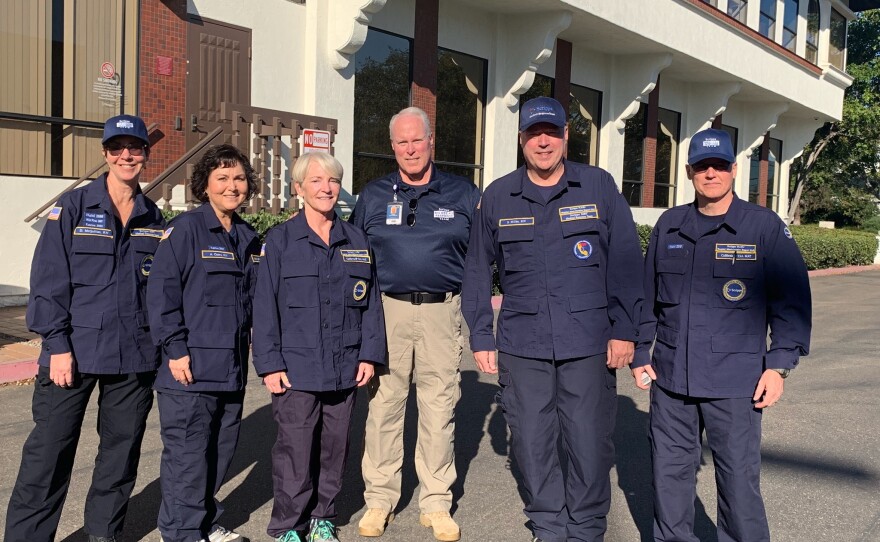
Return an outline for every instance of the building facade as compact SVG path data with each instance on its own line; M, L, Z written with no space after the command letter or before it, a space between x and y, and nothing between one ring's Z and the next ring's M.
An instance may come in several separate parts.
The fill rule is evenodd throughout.
M0 83L0 182L11 205L0 217L5 234L0 246L0 305L25 301L32 253L46 214L23 220L99 162L102 120L120 112L140 114L158 133L146 180L161 173L223 120L222 102L259 108L268 117L275 111L335 119L334 152L346 168L343 199L350 205L365 182L394 168L387 127L391 114L411 104L425 108L435 125L435 159L440 167L468 177L482 187L521 164L517 141L519 103L538 95L556 96L571 111L568 159L598 165L613 173L638 222L652 224L664 209L693 200L694 192L684 173L687 145L693 132L712 126L728 130L735 144L738 164L737 193L786 215L789 165L824 122L841 118L844 91L853 80L846 74L846 25L861 10L880 7L880 0L264 0L9 0L0 6L0 61L7 76ZM280 136L279 154L289 159L300 142ZM288 204L287 162L281 161L279 197ZM181 205L184 191L175 189L170 202Z

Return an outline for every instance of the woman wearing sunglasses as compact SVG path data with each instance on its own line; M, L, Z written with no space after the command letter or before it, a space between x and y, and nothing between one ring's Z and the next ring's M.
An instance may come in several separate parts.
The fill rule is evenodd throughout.
M33 258L27 320L29 328L43 337L33 404L34 429L24 445L20 471L9 503L4 539L8 541L53 540L66 496L86 407L95 388L99 389L98 412L99 447L91 486L85 504L84 530L92 542L115 541L122 529L128 502L135 483L142 439L153 400L152 387L160 356L150 337L145 299L147 279L165 222L157 206L142 194L138 182L149 158L149 139L143 119L122 114L106 121L101 145L108 172L86 186L64 194L49 213Z

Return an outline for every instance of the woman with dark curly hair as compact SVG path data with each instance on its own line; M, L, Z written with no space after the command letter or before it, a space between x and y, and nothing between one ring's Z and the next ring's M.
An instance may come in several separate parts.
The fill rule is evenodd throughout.
M258 233L235 212L258 191L256 175L246 156L233 145L221 145L210 148L195 167L191 188L194 197L203 205L176 217L166 229L154 259L148 285L148 302L153 340L162 348L163 360L155 382L164 448L160 466L161 503L157 525L165 542L232 542L242 537L217 523L223 509L215 497L226 475L237 444L243 404L251 323L251 290L260 251Z

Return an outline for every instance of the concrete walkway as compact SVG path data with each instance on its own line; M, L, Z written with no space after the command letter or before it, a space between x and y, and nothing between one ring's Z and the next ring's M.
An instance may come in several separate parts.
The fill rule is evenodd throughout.
M877 392L877 353L880 348L880 270L842 276L812 278L814 313L812 352L787 381L783 400L764 415L762 486L774 542L880 542L880 396ZM504 418L492 399L498 389L496 379L476 372L468 351L462 366L462 397L458 407L455 449L459 479L454 488L455 516L462 526L464 541L500 542L529 540L522 509L516 464L508 458L509 438ZM613 495L606 542L650 542L652 515L649 448L646 434L648 394L636 389L626 371L618 374L619 405L615 435L616 466L612 472ZM240 443L228 480L219 496L227 510L222 522L254 540L268 540L265 531L272 505L270 451L275 435L268 395L253 375L249 381ZM27 385L0 387L0 518L4 514L20 461L20 449L32 427L30 404L33 387ZM159 459L162 447L156 412L152 412L143 448L139 479L132 498L123 541L160 540L155 528L159 499ZM97 445L95 396L87 413L70 490L56 541L83 542L82 514ZM415 409L412 400L408 406L403 492L398 515L380 542L433 541L430 532L418 525L418 491L413 464ZM352 430L350 458L338 504L342 542L377 540L358 537L355 526L363 505L359 462L366 411L366 396L358 399ZM705 448L698 478L696 506L698 536L702 542L718 542L714 533L716 501L711 453Z

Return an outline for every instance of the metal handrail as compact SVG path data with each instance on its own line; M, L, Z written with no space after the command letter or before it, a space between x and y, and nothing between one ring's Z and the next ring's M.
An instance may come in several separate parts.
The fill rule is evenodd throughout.
M83 181L88 180L96 173L106 166L106 162L103 161L91 169L83 176L77 179L63 190L24 219L26 223L31 221L38 216L50 206L57 202L63 195L79 186ZM153 123L146 129L150 134L158 127L158 123Z
M184 165L198 153L214 141L213 140L224 131L223 126L219 126L210 132L201 140L155 178L145 187L141 189L143 193L146 196Z

